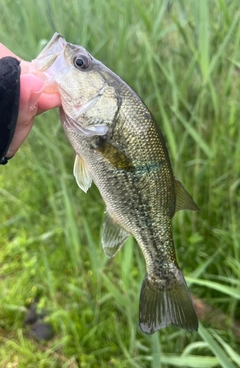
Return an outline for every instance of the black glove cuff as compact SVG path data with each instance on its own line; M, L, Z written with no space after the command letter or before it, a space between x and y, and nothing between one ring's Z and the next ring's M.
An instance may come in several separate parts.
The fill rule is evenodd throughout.
M20 91L20 72L21 74L20 62L16 58L12 57L5 57L0 59L0 164L6 164L10 158L5 158L5 156L11 143L15 130L18 114L19 109Z

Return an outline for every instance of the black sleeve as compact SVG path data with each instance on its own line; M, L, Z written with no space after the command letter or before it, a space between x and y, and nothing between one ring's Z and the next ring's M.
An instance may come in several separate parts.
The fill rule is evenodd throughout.
M11 143L15 130L18 115L20 94L20 62L16 58L10 57L5 57L0 59L0 164L6 164L8 160L4 157L6 154Z

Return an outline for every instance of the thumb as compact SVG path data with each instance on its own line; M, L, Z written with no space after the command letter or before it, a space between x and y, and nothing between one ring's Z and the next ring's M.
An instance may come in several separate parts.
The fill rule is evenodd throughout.
M23 74L20 78L20 95L19 110L17 122L15 132L11 143L8 150L6 157L10 157L14 155L27 137L32 127L34 119L37 113L38 109L38 101L43 90L44 86L44 82L35 76L31 74Z

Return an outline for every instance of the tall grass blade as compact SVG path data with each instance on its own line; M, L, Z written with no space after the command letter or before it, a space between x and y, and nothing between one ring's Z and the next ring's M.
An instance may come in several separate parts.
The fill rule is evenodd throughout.
M209 331L206 328L205 329L201 323L199 326L199 334L202 338L202 339L208 343L208 346L217 358L218 358L220 366L224 368L236 368L235 366L229 358L229 356L223 351L219 345L215 340Z

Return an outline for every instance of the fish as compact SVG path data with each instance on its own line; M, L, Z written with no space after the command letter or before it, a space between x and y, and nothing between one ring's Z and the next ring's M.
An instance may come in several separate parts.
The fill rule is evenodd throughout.
M117 75L94 57L84 47L68 43L60 34L56 33L34 61L32 61L32 66L36 73L41 73L45 76L46 86L55 87L61 96L62 105L59 110L61 122L67 136L76 153L73 172L79 187L86 193L94 181L106 205L106 215L103 226L102 244L105 254L111 258L115 256L130 235L135 238L143 254L146 264L146 273L141 287L139 307L139 325L142 332L151 334L170 325L190 331L198 331L198 318L183 274L177 263L172 231L172 219L176 211L185 209L199 212L199 208L180 181L174 177L166 144L161 130L141 98Z

